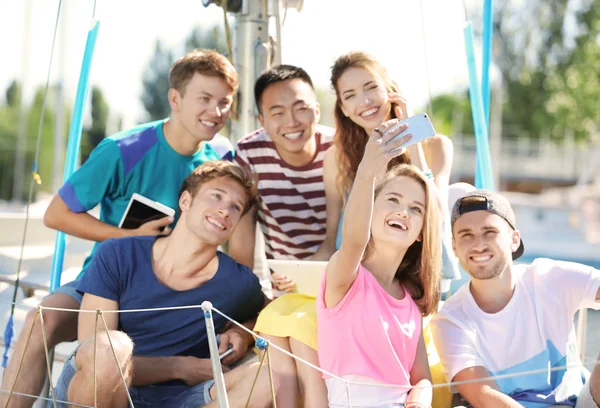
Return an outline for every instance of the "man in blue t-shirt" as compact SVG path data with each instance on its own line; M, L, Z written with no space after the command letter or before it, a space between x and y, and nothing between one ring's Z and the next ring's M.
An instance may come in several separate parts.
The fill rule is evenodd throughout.
M132 196L136 193L176 210L179 188L183 180L196 167L206 161L232 157L232 149L223 144L223 137L217 135L227 121L233 97L238 85L238 78L235 69L225 57L213 51L203 50L190 53L175 62L170 71L168 98L172 111L168 119L141 125L133 129L118 133L103 140L94 150L87 161L68 180L49 205L44 220L46 226L96 243L89 257L85 261L79 278L84 274L99 243L108 239L129 236L149 236L166 235L177 216L148 222L136 229L117 228ZM39 395L46 376L45 357L40 327L37 323L22 364L29 369L26 375L21 375L16 385L16 392ZM77 332L77 314L68 312L44 311L45 327L50 348L63 341L75 340ZM63 285L42 301L43 306L71 309L79 309L82 296L75 291L78 281ZM4 374L2 389L9 389L13 383L26 342L26 336L21 336L15 347L12 358ZM32 407L33 399L14 395L11 400L12 407ZM100 204L101 213L100 220L87 213ZM28 314L24 328L32 326L35 310ZM5 406L6 393L0 396L0 406Z
M84 293L81 310L118 310L161 309L126 313L102 313L135 407L202 407L216 400L216 392L213 380L204 314L200 308L189 308L207 301L227 316L239 322L252 322L266 303L258 279L250 270L216 249L227 241L241 218L256 201L257 190L254 175L230 162L214 161L203 164L184 180L179 201L180 217L172 233L165 237L130 237L103 241L77 289ZM55 397L59 400L86 405L94 405L94 371L97 379L97 406L116 407L127 406L127 397L121 376L116 366L105 328L102 322L96 334L96 368L94 362L95 313L79 313L79 335L80 347L68 358L56 388ZM216 332L221 332L219 352L225 352L230 345L234 351L221 361L226 366L240 360L248 351L253 341L253 335L235 326L227 329L227 319L215 312L213 318ZM230 406L244 406L258 368L257 363L242 365L224 374ZM267 371L261 375L253 394L253 406L263 407L270 403L271 393Z

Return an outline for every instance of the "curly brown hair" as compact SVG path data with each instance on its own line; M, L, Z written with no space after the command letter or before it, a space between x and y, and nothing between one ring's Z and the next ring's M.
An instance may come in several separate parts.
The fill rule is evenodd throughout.
M375 189L375 199L390 181L398 177L407 177L415 180L423 187L426 196L425 203L425 210L423 217L422 239L413 243L408 249L394 277L399 280L406 289L421 311L424 316L436 313L441 294L440 288L442 261L442 248L440 230L440 211L435 194L435 189L420 170L414 166L404 164L395 167L388 171L386 175L378 184ZM371 238L363 257L363 261L373 255L374 245Z
M338 86L338 82L341 76L350 68L360 68L368 70L383 81L388 92L399 92L399 87L389 76L385 68L369 54L359 51L354 51L341 56L334 63L331 74L331 83L336 93L336 103L334 111L335 125L336 130L333 143L336 147L336 156L338 167L337 187L341 196L345 198L349 192L359 164L362 159L369 136L363 128L344 115L342 108L342 101ZM408 152L390 161L388 169L400 164L411 164ZM391 112L392 118L396 117L393 106Z
M204 183L219 178L225 177L235 181L243 188L246 196L246 201L242 215L246 214L256 203L258 195L258 187L256 175L249 170L231 162L220 160L212 160L204 163L193 170L186 178L182 184L179 193L179 198L187 190L193 198Z

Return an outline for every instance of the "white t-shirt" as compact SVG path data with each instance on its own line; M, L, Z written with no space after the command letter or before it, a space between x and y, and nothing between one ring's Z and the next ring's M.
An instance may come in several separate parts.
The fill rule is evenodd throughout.
M600 271L586 265L537 258L531 265L513 265L513 274L516 278L516 287L513 296L504 309L494 314L485 313L477 305L470 291L470 285L465 285L447 300L439 312L432 320L433 338L448 380L452 381L455 375L464 369L475 366L483 366L493 375L511 374L535 370L543 370L538 373L496 380L500 390L528 408L544 407L557 404L575 405L576 398L585 380L582 369L576 367L552 372L551 367L579 365L573 321L576 311L583 308L600 309L600 303L595 302L596 294L600 286Z

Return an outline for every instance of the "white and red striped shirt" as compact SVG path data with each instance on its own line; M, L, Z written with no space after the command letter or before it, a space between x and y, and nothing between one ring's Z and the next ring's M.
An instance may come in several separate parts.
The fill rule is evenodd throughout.
M265 238L265 251L268 259L304 259L313 255L325 239L326 225L326 203L323 176L323 160L325 152L333 143L334 128L316 125L317 152L312 162L302 167L293 167L283 161L276 149L275 144L264 129L260 129L245 137L238 142L235 159L238 164L250 168L259 178L258 188L259 192L258 222Z

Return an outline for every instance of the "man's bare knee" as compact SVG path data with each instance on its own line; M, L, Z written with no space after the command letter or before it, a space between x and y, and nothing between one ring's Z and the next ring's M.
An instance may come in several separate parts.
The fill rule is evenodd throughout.
M120 374L117 366L115 362L115 355L118 360L121 368L126 378L129 376L130 366L133 349L133 341L124 333L117 330L109 330L110 342L106 332L98 332L96 340L96 375L105 378L115 378L120 379ZM86 372L93 373L94 367L94 339L93 336L83 342L76 353L76 364L79 370Z
M42 308L44 331L49 347L53 347L60 342L75 340L76 334L76 327L79 305L77 301L69 296L60 293L51 295L43 300L41 304ZM31 337L37 339L41 343L42 339L41 334L42 318L38 314L38 309L28 311L24 328L22 333L27 335L29 330L35 319L34 331ZM48 307L70 309L76 310L71 312L45 309L42 307Z

